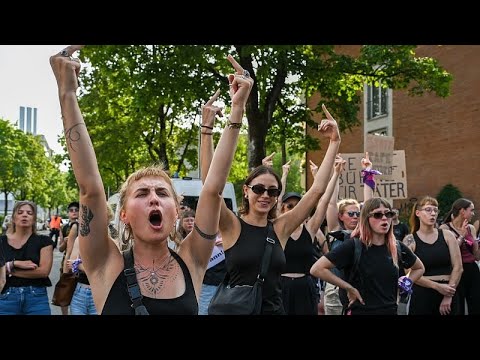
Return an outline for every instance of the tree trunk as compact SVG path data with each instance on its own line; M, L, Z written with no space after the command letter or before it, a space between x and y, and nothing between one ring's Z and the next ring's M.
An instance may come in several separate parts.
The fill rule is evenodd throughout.
M248 153L249 160L248 158L249 171L262 164L262 160L266 155L266 149L265 142L267 131L266 122L261 115L251 114L247 114L249 126Z

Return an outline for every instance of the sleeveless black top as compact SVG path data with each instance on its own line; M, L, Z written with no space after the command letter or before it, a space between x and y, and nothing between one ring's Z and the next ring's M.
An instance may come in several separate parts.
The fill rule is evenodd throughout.
M420 239L416 233L413 234L416 243L415 248L415 255L417 255L423 263L425 267L425 271L424 276L445 275L451 275L452 267L449 249L447 244L444 238L443 231L439 229L438 232L438 239L432 244L426 243Z
M268 231L268 226L262 227L251 225L239 218L241 226L241 233L234 246L225 251L225 261L230 278L229 282L231 286L244 285L253 285L259 273L262 259L266 244L266 239ZM281 274L285 272L285 268L286 262L284 252L272 227L268 236L272 237L275 241L272 253L270 265L264 282L262 294L262 307L261 314L285 314L282 298Z
M142 302L150 315L198 315L198 304L190 273L186 265L178 254L169 249L171 254L181 267L185 280L185 292L179 297L171 299L154 299L143 296ZM117 278L110 291L102 311L102 315L136 315L130 298L128 292L126 279L123 270Z
M286 273L301 273L309 275L310 273L310 269L314 262L314 248L311 235L303 224L303 228L299 238L295 240L290 237L287 242L284 251L286 259Z

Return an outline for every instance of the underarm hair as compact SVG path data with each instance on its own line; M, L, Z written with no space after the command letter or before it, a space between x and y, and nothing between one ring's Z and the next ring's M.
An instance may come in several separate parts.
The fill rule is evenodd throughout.
M212 235L207 234L201 231L198 227L196 223L194 223L194 228L200 235L202 237L205 239L210 240L215 240L217 237L218 232Z

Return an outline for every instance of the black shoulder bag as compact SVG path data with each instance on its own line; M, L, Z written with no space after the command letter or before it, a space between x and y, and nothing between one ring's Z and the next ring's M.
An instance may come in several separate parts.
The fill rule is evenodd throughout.
M132 306L135 311L135 315L150 315L142 302L142 295L137 281L136 272L134 267L133 248L129 247L131 248L123 252L124 262L124 273L126 277L128 293L132 302Z
M262 288L269 268L275 240L269 237L269 232L272 227L271 222L268 222L267 229L266 243L262 260L261 268L254 285L239 285L232 287L229 284L230 277L228 271L223 281L219 286L210 303L208 309L208 315L257 315L261 313L262 299Z

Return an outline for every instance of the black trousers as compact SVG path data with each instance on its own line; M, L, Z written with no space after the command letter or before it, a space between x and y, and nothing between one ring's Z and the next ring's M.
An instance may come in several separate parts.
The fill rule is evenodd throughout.
M52 247L56 248L58 242L59 232L61 230L54 228L52 229L51 230L49 236L54 242L54 246ZM53 237L55 237L54 241L53 238Z
M466 314L465 303L467 303L468 311L468 315L480 315L480 271L477 264L474 262L472 263L463 263L463 271L461 279L457 288L457 293L459 293L459 314Z
M298 278L293 278L281 276L282 282L282 298L286 315L318 315L318 307L317 307L319 299L318 293L317 280L310 275L306 275Z

